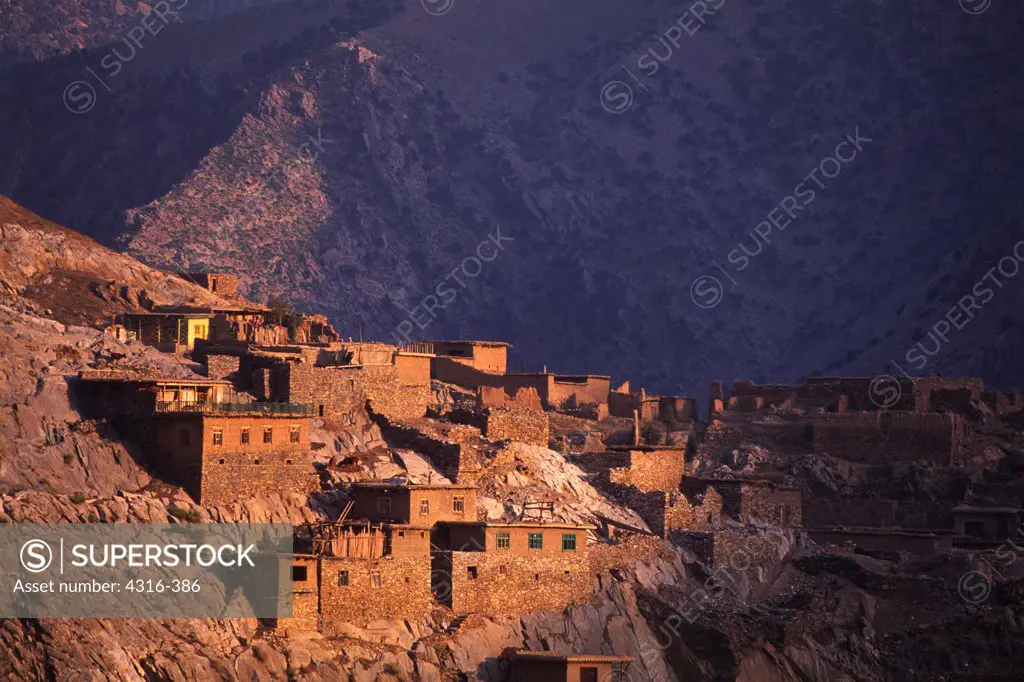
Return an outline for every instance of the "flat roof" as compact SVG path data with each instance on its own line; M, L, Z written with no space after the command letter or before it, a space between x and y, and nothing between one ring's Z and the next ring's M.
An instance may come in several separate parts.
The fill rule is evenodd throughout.
M555 374L555 381L570 379L589 379L593 378L600 379L611 379L611 375L583 374Z
M967 505L961 505L952 509L953 513L986 514L1015 514L1023 512L1020 508L1012 507L1000 507L996 506L992 507L986 507Z
M147 384L174 385L192 385L211 386L215 385L228 386L232 385L230 381L217 379L203 378L172 378L144 376L133 376L129 373L119 374L117 370L81 370L78 376L79 380L87 381Z
M125 312L126 317L180 317L188 319L207 319L215 315L214 311L204 312L191 311L187 312L183 311L173 311L151 312Z
M636 657L626 656L578 653L562 654L548 651L516 650L509 655L513 658L523 660L565 663L631 663L636 661Z
M382 481L355 481L350 484L351 487L370 489L405 489L428 490L438 489L449 490L477 490L478 486L466 484L415 483Z
M500 341L465 340L464 340L429 340L420 342L414 341L409 343L450 344L469 345L474 345L488 347L512 347L511 343Z
M596 526L585 524L551 523L538 522L534 523L528 522L513 522L509 523L478 521L464 520L466 521L455 520L450 521L441 521L437 522L450 525L467 526L478 526L498 528L540 528L567 529L596 530Z

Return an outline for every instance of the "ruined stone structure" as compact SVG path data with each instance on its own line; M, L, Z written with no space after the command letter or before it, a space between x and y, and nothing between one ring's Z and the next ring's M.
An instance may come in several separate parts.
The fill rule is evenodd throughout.
M212 505L233 503L241 497L277 493L287 490L305 493L319 488L319 480L312 467L312 455L309 444L309 418L287 410L275 412L267 404L253 403L248 406L229 403L230 412L205 411L159 411L153 422L152 442L158 457L156 464L167 480L181 486L200 504Z
M794 537L791 530L776 528L766 530L743 526L735 526L710 532L698 531L685 531L677 534L678 541L716 570L715 575L719 582L741 579L742 574L754 574L759 570L764 573L770 572L773 561L785 554L794 543Z
M610 448L614 453L625 456L621 466L609 468L609 479L612 484L631 485L643 491L661 490L667 492L678 491L683 478L685 467L685 445L681 447L633 446L626 448Z
M511 405L504 407L491 407L471 409L467 408L458 408L448 413L448 418L455 422L473 426L480 430L481 435L492 441L511 440L546 447L549 443L549 417L544 411Z
M186 280L198 285L225 298L235 298L238 294L238 278L236 275L221 273L196 272L194 273L176 273L181 277Z
M964 409L971 400L981 401L983 385L980 379L968 378L943 379L939 377L895 378L883 387L874 384L874 377L817 377L806 379L802 384L758 384L748 380L734 381L728 407L746 411L779 405L789 400L794 407L825 409L832 412L857 411L875 411L883 404L888 411L910 411L927 412L953 408ZM884 387L887 394L880 395Z
M709 491L713 490L721 500L720 515L742 523L757 522L787 527L801 527L803 523L802 498L800 488L782 485L769 481L757 479L707 479L688 477L683 481L682 490L691 501L704 501Z
M849 461L879 464L894 461L928 460L940 464L950 464L964 435L963 417L949 413L894 412L875 411L840 414L817 414L813 423L813 452L820 454L826 453Z
M698 419L697 399L679 396L664 396L648 395L643 388L635 392L629 391L629 383L627 382L617 389L611 391L608 395L609 414L616 417L631 418L635 410L641 419L646 421L657 420L673 422L692 423Z
M587 557L587 533L594 527L578 525L517 523L512 524L446 523L439 531L442 545L449 549L433 554L434 576L442 575L442 584L434 587L456 613L478 613L486 615L514 615L542 609L560 610L585 600L591 579Z

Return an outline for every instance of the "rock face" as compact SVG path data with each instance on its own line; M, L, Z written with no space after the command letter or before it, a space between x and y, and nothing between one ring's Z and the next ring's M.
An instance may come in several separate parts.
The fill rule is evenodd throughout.
M703 394L709 378L770 375L783 381L815 372L876 374L894 360L911 372L903 357L1005 256L1004 272L1015 272L1009 199L1019 183L1011 170L1022 138L1020 83L1002 65L1020 63L1021 43L1009 28L1024 12L1019 3L972 17L953 2L936 11L889 2L827 9L796 0L724 4L701 20L669 0L634 4L595 0L584 13L547 0L489 3L454 1L443 16L433 16L418 2L310 2L279 3L202 22L196 14L153 37L119 75L97 89L95 107L78 115L56 104L64 87L98 69L108 44L71 58L22 65L0 73L0 100L15 103L0 113L0 192L155 264L233 268L259 296L276 293L325 312L350 335L385 338L446 278L457 294L423 335L509 339L521 368L608 372L661 393ZM922 371L981 375L991 384L1020 382L1024 369L1017 348L1021 294L1008 278L1001 283ZM117 33L76 10L110 3L61 0L36 14L68 31L81 22L114 43ZM493 262L450 277L499 227L508 240ZM805 181L815 194L790 221L777 206ZM849 135L861 149L851 163L825 162ZM701 28L673 44L665 33L682 25ZM117 26L129 24L139 7L125 0ZM25 34L25 24L0 22L5 36ZM626 86L633 89L630 109L617 111ZM25 3L8 3L9 11L30 12Z

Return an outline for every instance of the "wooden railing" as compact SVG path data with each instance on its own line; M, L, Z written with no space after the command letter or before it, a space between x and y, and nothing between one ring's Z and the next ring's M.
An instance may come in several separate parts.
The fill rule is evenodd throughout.
M277 402L254 402L246 403L197 401L193 402L179 401L161 401L156 403L156 413L196 413L220 415L283 415L314 416L316 405L308 404Z

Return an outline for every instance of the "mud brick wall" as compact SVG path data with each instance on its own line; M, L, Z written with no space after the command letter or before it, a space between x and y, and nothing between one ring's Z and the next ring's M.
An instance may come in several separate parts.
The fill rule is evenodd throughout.
M927 460L943 464L950 462L963 436L963 421L959 415L936 413L902 412L863 412L842 414L820 414L815 417L813 432L814 452L825 453L850 461L881 464L891 461Z
M431 379L430 375L431 357L426 355L414 355L398 353L394 357L394 363L400 383L406 386L421 386L429 388Z
M936 398L935 394L962 391L966 391L969 395L969 400L980 401L983 393L983 383L981 379L973 378L955 378L947 379L936 377L922 377L914 380L912 387L915 405L914 409L918 411L936 411L941 409L941 395L938 404L933 404Z
M588 404L608 403L610 387L610 378L604 377L588 376L582 381L576 381L556 376L548 397L549 402L554 406L566 405L571 407Z
M474 389L484 386L502 389L513 396L518 389L531 388L537 392L543 407L550 408L550 397L554 384L554 374L497 374L481 371L448 357L436 357L432 359L431 370L432 378L440 381Z
M659 490L669 492L678 491L683 478L685 467L685 449L677 450L658 450L652 451L634 450L628 451L626 467L612 468L609 472L609 482L625 485L632 485L644 491Z
M718 419L707 427L704 443L708 446L736 449L744 443L757 443L772 447L807 447L812 445L812 426L804 421L782 422L746 422L727 421Z
M500 407L515 406L538 410L543 409L540 398L535 388L526 387L518 389L510 393L503 388L488 386L480 386L477 390L477 407Z
M284 571L286 575L291 576L293 608L292 617L276 619L276 627L283 630L308 631L317 631L319 626L319 597L318 562L316 557L296 555L285 561ZM305 580L296 580L298 572L296 568L305 570Z
M350 623L362 627L375 620L402 619L414 620L428 616L433 606L430 560L426 557L400 557L390 556L378 559L344 559L329 557L320 557L320 611L321 633L330 636L344 635L343 624ZM348 586L339 585L339 571L348 571ZM380 574L380 587L373 587L372 574Z
M1011 391L995 391L983 393L982 398L986 405L987 405L999 415L1019 411L1023 407L1020 390L1015 389Z
M226 355L212 355L207 355L205 364L207 376L212 379L227 379L238 372L240 368L240 359L238 356Z
M547 414L541 411L518 407L494 407L487 410L484 436L493 441L508 440L546 447L549 443L549 418Z
M741 412L751 412L761 410L765 404L765 400L764 396L754 395L735 395L729 398L728 404L729 408Z
M738 520L743 522L756 520L764 523L781 525L791 527L800 527L802 523L802 508L801 493L800 489L777 488L765 485L740 485L741 508Z
M585 549L585 538L582 538L576 552L566 552L561 556L526 556L509 553L481 552L451 552L451 607L456 614L477 613L487 616L515 616L539 610L561 611L571 605L583 603L588 597L591 578L590 568Z
M608 396L608 406L609 414L613 416L625 418L632 418L634 410L639 410L641 406L638 398L638 394L611 391Z

